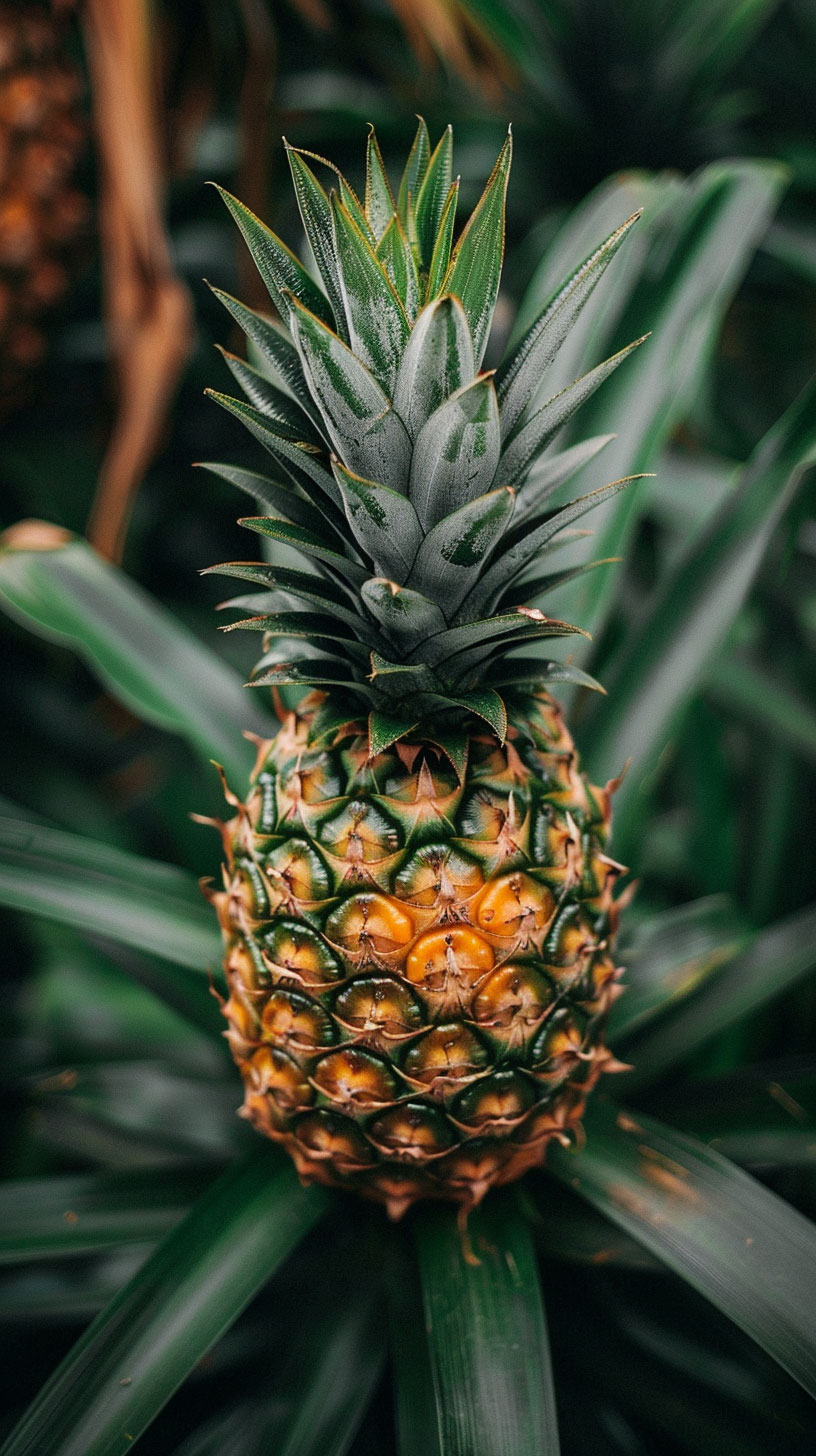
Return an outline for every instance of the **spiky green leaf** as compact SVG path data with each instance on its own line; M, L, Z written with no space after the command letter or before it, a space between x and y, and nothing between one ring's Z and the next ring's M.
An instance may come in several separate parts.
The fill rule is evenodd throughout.
M461 301L470 325L477 366L482 362L498 294L504 249L505 200L512 155L512 140L509 133L482 195L455 247L445 281L445 291L455 294Z
M476 372L471 337L464 311L458 300L447 294L426 306L416 320L401 364L394 391L393 404L412 438L416 437L432 414L456 391L473 380Z
M287 321L290 309L285 295L289 293L330 326L334 325L332 310L329 302L291 250L247 207L222 187L214 184L241 231L254 262L282 318Z
M486 562L507 528L513 514L514 492L503 487L463 506L433 528L422 543L406 585L439 602L449 620L483 573Z
M398 192L397 208L404 230L408 231L409 208L415 211L418 197L427 170L430 153L430 141L425 120L420 116L414 140L402 176Z
M335 195L332 199L334 233L346 319L352 348L390 397L409 332L408 318L385 268L347 210Z
M458 390L433 413L417 435L413 451L409 481L409 497L425 530L429 530L460 507L488 492L496 474L501 447L498 405L492 376L483 375Z
M426 288L426 301L430 302L443 293L450 290L445 286L449 270L459 190L459 182L457 178L451 185L443 209L428 269L428 276Z
M420 191L415 197L418 238L422 260L426 263L430 262L446 202L451 190L452 177L453 134L450 124L445 130L430 159Z

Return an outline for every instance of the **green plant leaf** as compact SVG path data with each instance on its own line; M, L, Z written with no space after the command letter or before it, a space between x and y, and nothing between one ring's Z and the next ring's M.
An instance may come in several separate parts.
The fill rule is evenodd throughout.
M366 157L365 213L372 232L378 240L383 236L396 210L396 205L387 176L373 124L368 132Z
M444 291L459 297L469 321L477 366L481 364L487 342L498 293L504 250L505 201L512 154L512 140L509 133L487 184L456 245L445 280Z
M737 486L658 591L639 634L631 638L604 678L611 695L596 712L584 744L589 772L618 772L630 756L634 762L617 795L615 853L630 856L643 810L644 779L652 772L678 718L715 656L748 592L773 531L807 469L816 461L816 380L810 384L757 447Z
M254 362L269 379L291 395L319 431L325 429L322 417L310 397L297 350L282 325L276 325L271 321L213 285L209 285L212 292L220 301L243 331L254 350Z
M816 1331L812 1317L816 1298L816 1230L803 1216L710 1148L639 1113L631 1116L596 1098L585 1119L586 1145L581 1151L553 1146L548 1164L554 1173L686 1280L748 1334L812 1394L816 1394Z
M417 435L412 456L409 483L409 497L426 532L467 502L487 493L493 482L499 460L501 441L497 398L491 375L482 375L455 392L430 416Z
M345 207L334 194L332 198L335 242L340 274L340 279L351 346L390 397L409 332L409 325L405 310L381 262Z
M426 301L430 302L443 293L452 291L446 286L451 256L452 243L459 189L458 179L452 183L443 208L428 270L428 279L426 289Z
M526 332L507 360L503 362L497 374L496 385L500 403L503 438L508 439L534 395L539 391L542 375L550 365L573 324L632 226L642 214L638 211L613 231L565 283Z
M291 327L299 348L310 389L319 402L335 449L348 468L363 476L397 488L406 478L410 454L410 441L404 426L378 381L361 360L331 331L310 315L294 308Z
M416 216L420 253L423 262L430 262L446 202L449 196L452 183L453 133L450 124L445 130L430 158L420 191L415 196Z
M282 520L262 517L240 518L239 523L248 529L292 547L306 556L326 564L351 583L363 584L369 574L366 568L330 547L318 533Z
M261 509L280 514L291 523L308 528L314 523L315 511L313 503L295 490L291 485L271 479L259 473L221 463L199 462L197 467L206 470L244 491L252 498ZM324 521L323 530L328 529Z
M86 660L105 686L140 718L186 738L206 760L215 759L240 783L254 762L254 752L242 736L245 729L267 736L275 729L271 718L252 705L236 674L121 571L100 559L87 544L52 526L33 523L7 531L0 547L0 601L11 616L39 635L73 648Z
M413 504L401 494L373 481L365 479L333 461L333 468L343 499L349 524L355 542L372 560L377 573L388 576L406 576L410 570L422 539L422 531Z
M46 826L0 818L0 900L8 906L120 942L202 972L220 961L220 939L212 912L205 903L195 879L185 871Z
M336 506L340 504L334 480L325 464L325 455L320 449L306 442L294 442L282 433L260 411L243 401L210 389L204 392L225 410L236 417L301 489L312 499L320 500L320 496L315 494L314 486Z
M285 392L267 379L265 375L244 360L217 346L233 377L242 389L250 404L273 423L277 430L293 443L306 442L317 445L321 443L303 412Z
M728 896L716 894L656 914L627 933L627 924L623 924L618 954L626 968L625 993L611 1008L608 1024L610 1044L619 1048L655 1016L674 1009L693 995L750 941L751 935Z
M520 488L526 479L529 471L547 445L573 414L640 344L645 343L645 337L636 340L571 384L557 395L550 399L524 424L504 448L497 479L502 483Z
M547 1335L534 1251L528 1226L509 1196L495 1195L468 1216L468 1236L477 1262L469 1262L455 1214L450 1209L422 1208L416 1215L415 1230L441 1453L451 1456L557 1456L559 1445Z
M288 321L290 306L287 295L294 295L302 304L331 327L334 323L331 305L290 249L256 216L236 198L217 184L213 183L231 213L244 238L253 260L276 307L284 320Z
M372 578L361 587L361 597L371 613L393 639L407 652L431 634L444 628L445 620L440 608L419 593L382 578Z
M580 255L586 251L585 231L597 237L606 226L611 211L615 221L645 204L644 218L604 278L552 367L553 379L566 384L595 359L651 331L650 341L585 405L575 426L581 435L620 432L605 454L605 466L612 475L654 470L661 449L697 394L726 310L777 205L787 179L779 164L756 161L715 162L682 183L670 177L624 179L594 195L580 213L581 237L571 236L571 222L549 253L534 290L547 296L565 272L572 247ZM617 589L613 574L592 573L566 589L558 609L597 637ZM624 555L637 514L640 492L634 491L620 501L607 503L596 519L592 554L604 557Z
M83 1456L124 1456L190 1372L323 1213L328 1202L322 1191L301 1188L292 1167L282 1166L273 1151L262 1146L223 1175L84 1334L37 1397L4 1446L3 1456Z
M330 301L337 331L342 335L345 328L345 315L338 266L335 252L331 208L327 194L298 150L285 142L286 151L303 226Z
M471 337L466 317L459 301L450 295L446 295L428 304L416 320L400 368L395 387L393 404L412 438L416 438L429 418L453 393L473 380L476 372Z
M483 564L505 531L512 516L514 500L513 492L507 488L493 491L463 506L433 528L424 539L406 584L424 594L434 597L438 593L441 580L445 581L445 605L448 618L458 609L471 586L483 570Z
M397 294L404 306L409 321L413 321L419 309L421 293L419 276L411 247L399 218L395 212L376 249L377 256L383 264Z
M698 989L627 1046L627 1056L634 1062L635 1072L625 1074L626 1085L641 1084L661 1076L673 1065L690 1057L710 1040L783 992L816 967L816 909L812 906L785 918L758 933L748 945L699 985Z
M816 761L816 711L793 690L762 664L728 654L719 660L706 685L706 695L728 712L757 725L770 737L782 739L799 754L812 762Z
M415 210L420 190L427 171L430 154L430 141L427 127L424 119L419 117L417 131L403 173L398 191L397 210L404 229L408 231L409 207Z
M173 1169L163 1166L13 1180L0 1184L0 1265L24 1263L33 1259L74 1257L134 1243L155 1242L177 1225L217 1171L212 1165Z

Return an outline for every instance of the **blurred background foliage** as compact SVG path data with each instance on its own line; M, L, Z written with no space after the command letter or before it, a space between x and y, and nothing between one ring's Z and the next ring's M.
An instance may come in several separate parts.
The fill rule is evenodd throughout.
M636 982L625 1027L635 1068L624 1095L729 1151L803 1212L816 1213L816 955L810 918L816 856L816 516L813 477L756 449L807 384L816 351L816 10L807 0L179 0L0 5L1 525L34 516L84 534L241 673L250 665L239 634L215 639L217 587L199 568L247 553L230 492L190 464L241 448L229 421L202 396L227 378L213 345L237 346L205 278L262 308L248 263L209 179L231 187L293 245L301 243L280 137L333 158L356 183L364 124L374 122L386 161L405 152L419 111L434 134L453 121L465 204L472 204L510 118L515 139L506 264L494 352L598 240L639 205L646 210L636 243L602 284L604 307L558 358L564 384L618 343L652 329L653 339L578 416L578 435L619 431L603 458L604 475L653 471L619 515L592 519L591 555L625 554L592 602L566 588L563 610L595 630L591 668L611 690L608 702L571 702L574 727L602 779L636 759L619 797L616 851L640 882L628 919L632 965L708 991L638 1059L638 1017L649 1018L648 979ZM166 1161L175 1177L155 1229L169 1228L208 1168L236 1143L232 1076L211 1037L218 1011L191 1028L183 976L172 993L151 946L126 947L15 917L5 935L7 1113L0 1130L10 1175L123 1169ZM626 1238L595 1268L609 1241L562 1191L542 1232L565 1452L812 1451L813 1413L786 1375ZM188 815L219 812L220 789L183 738L162 732L161 717L124 706L64 644L36 640L5 615L0 621L0 793L17 814L201 874L215 873L219 847ZM0 1285L0 1322L18 1326L20 1358L1 1373L11 1411L29 1399L82 1324L138 1266L140 1247L127 1244L84 1264L41 1265ZM145 1451L231 1451L217 1415L237 1361L276 1361L281 1340L255 1305L209 1358L200 1436L185 1438L204 1372L173 1401ZM354 1453L386 1450L387 1405L380 1394L357 1425L382 1370L356 1366L352 1335L337 1345L365 1388L346 1418ZM308 1239L277 1289L284 1306L309 1280L316 1252ZM739 1012L718 1017L719 974L745 987ZM264 1451L263 1419L247 1395L244 1415ZM792 928L784 945L751 937L782 922ZM614 1352L592 1343L602 1324L615 1329ZM342 1323L341 1275L325 1317ZM151 993L159 978L177 1011L169 1013ZM593 1414L583 1396L596 1380L601 1391ZM296 1399L283 1380L274 1400Z

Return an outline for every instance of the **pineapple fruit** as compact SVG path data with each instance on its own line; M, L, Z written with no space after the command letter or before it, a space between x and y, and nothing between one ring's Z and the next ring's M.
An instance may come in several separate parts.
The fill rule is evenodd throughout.
M605 1016L620 987L613 946L618 910L613 894L620 867L607 855L611 791L588 783L548 681L598 686L575 666L540 655L538 645L580 630L529 605L575 572L542 570L542 557L569 539L573 522L625 481L559 507L553 494L607 442L601 437L561 450L548 447L567 418L627 355L625 349L549 400L541 381L563 338L636 219L627 219L572 275L497 370L481 369L501 273L510 135L471 218L453 246L457 193L449 128L433 151L421 121L395 200L372 129L368 139L364 201L328 161L287 148L313 269L308 269L241 203L224 193L281 318L277 323L215 290L250 340L253 364L225 356L248 402L215 395L268 450L270 475L224 465L207 466L253 496L264 513L242 523L274 544L268 561L211 567L250 586L227 604L249 614L231 625L265 634L254 684L272 687L282 724L276 738L257 743L257 764L245 803L224 786L234 817L220 825L226 852L223 890L213 892L226 945L228 1039L245 1084L244 1113L258 1130L287 1147L302 1178L359 1190L399 1217L416 1198L455 1199L466 1213L492 1185L514 1180L578 1127L588 1093L614 1061L603 1040ZM279 689L309 688L296 710L285 709ZM311 163L334 174L326 192Z

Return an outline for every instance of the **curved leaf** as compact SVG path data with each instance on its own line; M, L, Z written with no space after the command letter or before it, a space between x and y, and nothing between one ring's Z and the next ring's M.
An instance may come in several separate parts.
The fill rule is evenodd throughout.
M0 822L0 903L129 945L199 971L220 963L220 938L212 911L205 903L196 880L185 871L45 826L2 818Z
M444 290L459 297L469 321L477 366L482 362L498 294L504 251L505 202L512 155L512 136L508 134L487 184L456 245L445 280Z
M236 674L118 569L101 560L87 544L48 524L25 523L6 532L0 552L0 602L13 617L40 635L74 648L89 664L107 688L140 718L185 737L204 758L222 763L230 776L240 782L251 769L255 753L241 735L246 730L269 736L275 725L246 695Z
M585 1118L587 1141L582 1151L553 1146L548 1164L554 1173L680 1275L753 1338L810 1392L816 1396L816 1228L793 1208L708 1147L649 1118L624 1113L596 1099Z
M316 1189L302 1189L291 1166L281 1166L273 1151L262 1146L222 1176L78 1341L3 1446L3 1456L102 1456L124 1456L195 1366L326 1209L326 1196Z
M414 1224L442 1456L557 1456L559 1448L547 1334L534 1251L528 1225L507 1195L496 1195L468 1216L468 1238L474 1252L469 1261L455 1213L448 1209L422 1208Z

